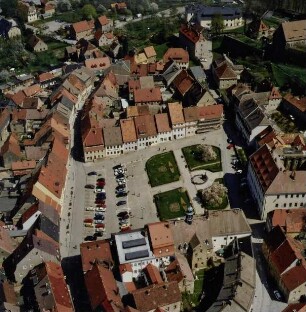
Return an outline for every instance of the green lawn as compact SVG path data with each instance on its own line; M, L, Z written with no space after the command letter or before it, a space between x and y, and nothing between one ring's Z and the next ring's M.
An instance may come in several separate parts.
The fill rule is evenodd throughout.
M213 37L212 40L212 44L213 58L214 60L219 58L222 54L222 52L220 50L223 39L223 36L219 36L217 37Z
M182 151L189 169L191 171L195 170L204 169L213 172L217 172L222 171L221 154L221 150L217 147L213 146L213 148L217 155L217 159L208 162L204 162L201 160L199 158L198 146L201 146L199 145L194 145L182 148Z
M204 283L203 285L204 279L205 269L200 269L202 270L197 271L195 275L196 275L198 279L194 281L194 292L193 294L185 293L182 294L182 299L184 311L191 311L192 307L197 307L200 302L201 297L203 290Z
M278 27L280 24L279 20L276 19L272 17L268 18L263 20L263 21L267 26L271 27L278 28Z
M273 64L272 62L272 69L274 78L279 86L283 86L284 84L289 83L292 78L292 77L296 77L300 79L302 82L306 84L306 81L305 68L304 68L293 66L282 64Z
M161 221L171 219L177 218L185 216L185 212L189 205L190 205L190 201L187 192L181 188L172 190L163 193L155 194L154 199L156 205L159 217Z
M164 184L173 182L179 180L180 174L173 152L167 152L165 153L159 154L152 157L148 160L146 164L146 168L150 183L152 187Z
M156 55L157 60L162 59L164 54L168 49L169 48L168 43L162 43L164 44L154 45L154 46L157 56Z

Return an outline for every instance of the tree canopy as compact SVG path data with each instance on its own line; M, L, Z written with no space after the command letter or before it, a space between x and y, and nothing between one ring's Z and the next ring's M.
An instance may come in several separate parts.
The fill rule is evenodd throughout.
M217 34L221 34L224 29L225 25L224 24L224 20L222 15L221 14L217 14L215 15L214 15L211 21L211 29L212 33Z
M85 4L81 10L81 14L82 12L83 18L84 18L88 20L92 19L97 17L97 13L95 8L94 6L90 4L86 4L86 6Z

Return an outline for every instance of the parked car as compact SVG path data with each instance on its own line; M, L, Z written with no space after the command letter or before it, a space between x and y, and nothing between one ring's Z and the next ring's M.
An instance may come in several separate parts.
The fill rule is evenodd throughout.
M99 193L97 194L96 195L96 199L105 200L106 198L106 194L104 193Z
M234 145L233 144L229 144L227 147L227 149L230 149L234 147Z
M90 236L86 236L84 240L85 241L94 241L98 238L97 237L89 235Z
M129 212L127 211L122 211L118 213L117 216L119 218L121 218L125 216L125 215L129 215Z
M130 225L129 220L128 219L124 220L125 219L121 220L120 219L119 224L120 226L129 225Z
M118 171L115 171L114 174L117 178L120 174L121 177L124 173L124 171L122 170Z
M124 182L122 181L117 181L118 185L122 187L126 185L124 180Z
M126 183L126 182L125 178L120 178L115 180L118 182L121 182Z
M104 213L102 212L95 212L95 216L104 216Z
M124 184L116 186L116 190L118 190L122 188L125 188L126 186L127 185Z
M117 194L116 195L117 199L119 197L123 197L127 196L127 193L125 192L121 192Z
M125 175L122 173L118 173L120 174L116 175L116 179L120 179L125 178Z
M99 178L98 177L97 182L104 182L105 184L105 178Z
M97 204L101 204L105 203L105 200L103 199L96 199L95 202L96 206Z
M86 175L90 176L97 175L97 172L95 171L91 171L93 172L90 172Z
M103 188L99 187L97 187L94 192L97 193L105 193L106 192Z
M93 221L93 219L91 218L86 218L85 220L84 218L84 223L92 223Z
M118 201L117 203L117 207L118 206L124 205L128 202L124 201Z
M95 187L95 186L91 184L87 184L86 183L85 188L90 189L94 189Z
M102 231L97 231L99 232L95 232L94 235L96 237L102 237L103 235ZM97 229L96 228L96 230L97 230Z
M105 219L104 215L95 215L94 218L94 220L104 220Z
M233 142L233 140L229 138L227 139L227 143L232 144Z
M104 188L105 184L105 182L100 181L99 180L96 184L97 187Z
M104 223L103 220L99 219L97 220L96 218L94 221L95 224L100 224Z
M101 207L96 207L95 210L96 211L100 212L98 211L102 212L105 212L106 210L106 208Z
M95 226L96 230L98 228L105 229L105 225L103 224L96 224Z
M130 225L124 224L120 226L120 230L125 230L130 229Z
M92 223L84 223L84 226L87 227L94 227L94 224Z
M243 171L240 169L239 169L235 172L238 174L242 174Z
M123 193L127 193L125 188L121 188L121 189L115 191L116 194Z
M96 207L105 208L106 208L106 204L97 204Z
M90 206L88 207L86 207L86 211L93 211L94 209L94 207Z

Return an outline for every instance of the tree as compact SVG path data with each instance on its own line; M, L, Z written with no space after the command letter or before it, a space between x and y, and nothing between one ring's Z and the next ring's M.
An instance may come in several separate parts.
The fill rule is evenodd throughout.
M213 16L211 22L211 29L212 33L216 34L220 34L224 30L225 26L224 24L224 20L221 14L217 14Z
M0 6L2 10L2 14L7 17L15 17L17 16L17 12L18 2L17 0L12 0L8 1L6 0L2 0L0 4Z
M81 10L81 14L82 12L83 18L84 18L88 20L92 19L97 17L97 13L95 8L94 6L90 4L86 4L86 6L85 4Z
M201 145L198 147L199 157L200 159L205 162L211 161L217 159L217 155L212 146L210 145Z
M227 193L227 189L224 185L219 183L220 182L215 182L209 187L199 192L204 205L210 206L212 207L216 207L222 204L223 199L226 195Z
M158 4L154 2L152 2L151 5L151 9L153 12L157 12L159 8Z
M72 8L71 2L68 0L60 0L57 4L57 9L59 9L59 11L63 12L70 11Z

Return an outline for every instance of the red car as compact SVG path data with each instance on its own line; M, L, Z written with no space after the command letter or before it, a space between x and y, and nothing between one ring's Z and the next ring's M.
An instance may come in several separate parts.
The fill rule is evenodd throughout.
M105 186L105 182L99 181L95 184L98 186L103 188Z
M96 204L96 207L106 208L106 204Z
M122 232L131 230L131 229L130 225L129 227L125 227L121 228L120 232L121 230Z
M93 221L93 219L84 219L84 221L82 222L87 223L92 223Z
M105 200L100 199L96 199L95 202L95 204L105 204Z
M235 146L233 144L229 144L227 147L227 149L230 149Z
M95 228L105 228L105 225L103 224L97 224L96 223Z

